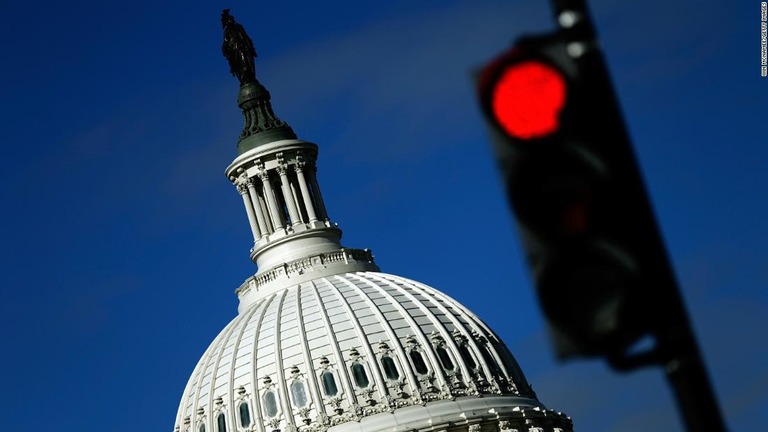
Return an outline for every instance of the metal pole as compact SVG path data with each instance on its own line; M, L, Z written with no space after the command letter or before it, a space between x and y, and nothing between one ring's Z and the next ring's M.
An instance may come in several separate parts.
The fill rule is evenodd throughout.
M726 431L724 420L697 344L681 297L677 286L671 286L669 298L670 306L668 314L669 323L657 331L657 342L662 358L662 364L669 384L676 398L678 407L688 431Z

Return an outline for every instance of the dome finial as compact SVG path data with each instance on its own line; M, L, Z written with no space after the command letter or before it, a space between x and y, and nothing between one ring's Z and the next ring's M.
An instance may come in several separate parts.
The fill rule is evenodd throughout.
M242 25L236 22L229 9L223 9L221 17L222 26L224 33L224 40L222 46L222 53L229 63L231 74L237 77L241 85L256 82L254 60L257 55L252 42Z
M222 52L229 64L231 74L238 78L240 85L240 91L238 97L238 103L244 114L245 124L238 141L238 154L242 154L260 145L284 139L297 139L296 135L288 124L275 115L271 105L269 91L256 79L254 60L257 56L251 39L246 32L243 26L236 22L229 9L223 9L221 16L222 27L224 33L223 37Z

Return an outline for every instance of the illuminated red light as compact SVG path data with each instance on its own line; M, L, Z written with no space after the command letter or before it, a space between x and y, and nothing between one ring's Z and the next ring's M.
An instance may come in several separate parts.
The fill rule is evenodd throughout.
M520 139L529 139L540 138L555 132L559 126L559 114L565 104L566 92L566 83L561 73L552 67L541 62L528 60L512 65L503 72L497 82L492 95L492 107L493 113L500 126L510 135Z

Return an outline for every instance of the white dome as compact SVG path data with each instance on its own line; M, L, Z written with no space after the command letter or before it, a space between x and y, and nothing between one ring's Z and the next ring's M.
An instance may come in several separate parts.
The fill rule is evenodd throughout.
M329 217L317 179L317 145L301 140L272 110L269 91L253 77L253 55L227 42L250 39L226 10L222 14L229 61L241 84L238 99L245 123L238 144L238 156L224 171L243 201L253 241L249 256L259 269L236 290L239 300L238 315L225 327L202 356L185 388L176 419L175 432L396 432L403 431L498 432L515 431L557 432L573 430L569 418L541 406L508 349L484 323L454 300L419 282L379 272L370 250L344 248L340 242L342 232Z
M546 410L537 400L516 362L505 346L483 322L453 299L425 285L405 278L377 272L355 272L311 279L272 293L251 304L227 325L206 351L191 376L184 393L176 420L177 429L198 432L222 432L222 421L226 431L321 430L399 430L476 423L484 420L517 419L525 425L525 418L549 416L555 425L567 420L563 415Z

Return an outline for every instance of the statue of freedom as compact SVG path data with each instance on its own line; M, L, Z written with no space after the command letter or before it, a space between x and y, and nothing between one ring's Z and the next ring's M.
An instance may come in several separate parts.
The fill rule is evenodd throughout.
M228 61L230 66L230 72L239 79L241 86L248 83L256 82L254 60L257 55L253 45L252 41L240 24L236 22L233 16L229 14L229 9L224 9L221 16L222 26L224 33L224 39L222 47L223 54Z

